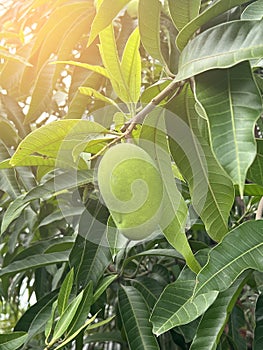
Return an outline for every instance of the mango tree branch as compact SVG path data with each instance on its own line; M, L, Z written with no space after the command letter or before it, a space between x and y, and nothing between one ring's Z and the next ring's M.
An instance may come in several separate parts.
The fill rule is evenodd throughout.
M137 124L141 124L144 120L145 118L156 106L167 97L173 94L177 88L176 94L175 92L174 97L179 94L183 87L185 83L185 81L175 82L177 81L172 81L169 85L156 96L152 99L150 103L145 106L139 113L135 115L132 119L125 123L121 130L127 136L129 136L136 125Z

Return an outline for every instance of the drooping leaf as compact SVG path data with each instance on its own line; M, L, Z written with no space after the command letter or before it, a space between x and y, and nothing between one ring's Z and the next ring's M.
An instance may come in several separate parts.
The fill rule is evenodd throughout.
M165 236L169 242L179 253L183 255L190 268L197 272L199 271L199 266L194 257L186 236L184 232L185 228L187 212L187 206L176 186L172 170L170 156L166 134L167 133L165 125L163 110L156 109L155 111L149 114L143 124L140 135L140 146L147 151L156 162L158 168L163 180L164 188L164 192L162 216L160 224Z
M218 344L221 335L223 331L228 320L228 317L231 312L240 293L244 285L245 280L244 276L236 280L234 284L230 288L223 292L219 294L215 301L205 313L202 318L200 322L194 339L191 345L190 350L198 350L200 349L215 350Z
M262 19L263 15L263 2L262 0L258 0L248 5L243 12L241 16L241 19L244 20L249 20L247 19L254 20L258 20Z
M62 315L66 308L68 304L70 294L72 289L74 276L74 269L72 269L67 275L62 284L60 288L60 291L58 297L58 306L57 304L59 314Z
M46 266L58 263L67 262L69 258L69 251L64 251L60 252L52 253L37 255L32 255L32 256L22 260L16 261L13 262L8 265L0 270L0 277L2 277L16 274L16 273L25 271L30 269L34 269L38 268L42 266Z
M142 296L138 290L133 287L127 286L122 286L119 291L118 297L118 301L122 322L128 342L130 349L145 350L143 349L155 350L159 349L158 343L151 330L151 325L149 319L150 314L147 306Z
M160 36L160 20L161 8L162 6L160 0L140 0L139 3L138 14L140 35L142 43L148 53L154 58L159 60L162 64L166 65L161 51ZM151 14L149 17L149 13Z
M223 291L230 287L242 272L248 269L254 269L258 271L263 271L262 261L263 247L262 238L263 220L256 221L250 221L246 222L229 232L229 233L216 247L211 250L207 264L204 267L197 276L197 283L195 293L197 295L213 290L218 291Z
M118 0L120 1L114 3L114 6L111 0L103 0L97 10L96 16L95 16L92 24L91 29L88 45L90 45L94 40L99 33L108 26L110 25L113 20L124 7L130 0Z
M0 346L1 350L15 350L21 347L24 343L27 337L27 334L23 332L14 332L10 333L0 334Z
M261 39L263 35L263 20L259 21L254 21L244 20L242 21L234 21L221 24L207 30L199 35L189 42L182 52L180 58L179 63L178 74L175 79L178 81L184 80L200 73L217 68L227 68L246 60L261 58L263 54L263 43ZM217 45L213 45L216 41Z
M243 62L233 67L225 70L215 70L203 73L196 77L196 95L206 111L210 131L211 145L218 160L229 175L234 183L239 185L241 197L243 195L243 191L247 170L254 160L256 153L256 147L254 137L254 126L262 110L262 100L252 75L250 66L248 62Z
M177 0L168 0L169 8L170 13L173 21L178 31L179 31L191 21L196 17L198 16L200 8L201 1L199 0L186 0L182 2L183 1Z
M103 95L99 92L94 89L87 87L79 87L79 92L87 96L93 97L107 103L107 104L111 104L117 108L118 110L118 107L116 103L112 99L107 97Z
M99 74L105 77L105 78L109 78L109 74L108 74L106 69L103 67L95 65L91 65L91 64L74 61L54 61L56 62L52 62L52 64L66 64L75 66L89 70Z
M181 51L186 45L188 41L191 37L202 25L206 24L209 20L234 7L240 5L247 1L241 0L220 0L207 7L198 17L194 18L188 23L185 26L181 31L178 36L176 42Z
M124 78L127 83L132 102L135 103L139 100L141 87L141 59L139 51L140 41L140 35L137 27L132 33L129 38L125 46L121 62L121 69L123 73Z
M150 320L153 324L153 332L158 336L177 326L187 324L194 320L204 313L215 300L219 292L214 291L200 295L200 298L192 298L195 284L195 275L193 272L189 273L186 269L180 275L177 280L166 287L158 300L153 310Z
M232 182L218 163L205 139L200 134L198 126L198 115L195 109L195 100L188 84L179 95L167 106L174 114L167 113L167 130L169 130L169 140L171 153L181 173L188 183L193 206L196 212L200 215L211 238L219 242L228 231L228 219L234 198L234 188Z

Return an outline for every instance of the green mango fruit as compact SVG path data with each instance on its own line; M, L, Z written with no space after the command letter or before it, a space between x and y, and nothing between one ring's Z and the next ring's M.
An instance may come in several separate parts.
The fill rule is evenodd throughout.
M111 214L114 221L119 231L131 240L141 240L151 235L158 227L162 211L163 189L163 184L161 176L151 157L141 148L133 144L123 143L112 147L106 152L99 164L97 176L99 189L102 197Z

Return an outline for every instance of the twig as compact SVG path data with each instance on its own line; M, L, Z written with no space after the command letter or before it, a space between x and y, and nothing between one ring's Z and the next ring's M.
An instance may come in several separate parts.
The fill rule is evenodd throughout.
M258 220L262 219L263 209L263 197L262 197L259 203L256 213L256 220Z
M172 81L171 83L155 97L151 100L151 102L136 115L130 120L124 124L124 125L121 129L121 131L125 133L126 137L131 134L131 133L136 125L142 123L147 115L158 106L160 102L173 93L177 89L178 89L174 97L179 94L183 87L185 83L185 81L175 82L177 81Z
M158 106L160 102L170 95L174 95L171 97L176 97L181 91L186 81L173 81L163 90L156 96L152 99L150 103L145 106L141 111L128 121L125 123L121 129L122 134L105 146L98 152L89 159L94 160L103 153L107 149L120 141L125 138L129 139L132 132L137 124L142 124L147 115Z

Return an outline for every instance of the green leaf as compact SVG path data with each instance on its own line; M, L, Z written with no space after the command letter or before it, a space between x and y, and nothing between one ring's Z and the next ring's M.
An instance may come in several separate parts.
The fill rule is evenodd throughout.
M183 1L177 0L168 0L170 14L173 21L178 31L179 31L191 21L196 17L198 16L200 8L201 2L201 0L186 0L182 2Z
M246 19L253 20L258 20L262 19L263 15L263 1L261 0L257 0L259 1L255 1L247 6L243 12L241 16L242 21L243 20L248 20Z
M192 252L184 231L186 222L187 208L185 201L178 190L175 183L171 164L171 160L168 145L163 110L155 109L155 111L151 112L145 120L142 127L140 135L140 146L148 152L155 161L163 180L164 188L164 193L162 215L160 224L165 236L171 245L181 254L182 254L190 268L197 272L199 271L199 265L196 261Z
M92 317L83 325L73 334L68 337L58 346L53 350L58 350L62 348L67 344L76 338L79 333L83 330L90 325L90 323L94 321L96 319L97 315L95 315ZM98 325L99 327L99 324Z
M165 61L162 55L161 49L160 38L160 18L161 10L162 6L160 0L140 0L139 3L138 12L139 28L141 40L144 47L147 52L154 58L158 60L163 64L166 65Z
M48 253L50 254L33 255L25 259L13 262L8 265L0 270L0 277L8 276L31 269L35 269L44 266L65 262L67 262L69 258L69 251L62 251L64 252Z
M83 292L83 296L81 302L81 304L79 305L74 317L68 328L67 333L68 337L74 334L79 330L79 332L85 323L89 314L93 299L92 292L93 294L93 289L92 282L90 282L85 288Z
M219 341L220 337L223 332L229 316L242 289L244 285L245 281L244 276L238 279L232 286L225 291L219 294L215 301L204 314L200 322L194 339L191 345L190 350L197 350L202 349L211 350L215 350Z
M234 188L232 182L216 160L208 144L200 133L198 126L198 115L195 109L195 100L189 85L186 85L183 90L167 107L176 115L167 113L167 130L169 130L169 138L170 148L173 158L181 173L188 183L193 206L196 212L200 215L211 238L216 241L220 241L228 231L228 219L234 198Z
M57 310L58 300L57 300L53 303L50 317L45 326L45 334L46 342L48 342L49 337L52 331L53 324L55 319L56 312Z
M247 21L243 20L224 23L209 29L199 35L189 42L180 55L178 74L176 77L176 81L181 81L208 70L219 68L227 68L243 61L263 57L263 44L262 40L263 32L263 21Z
M225 70L215 70L203 73L196 77L196 96L206 111L210 132L211 145L216 156L219 162L229 175L234 183L239 185L241 197L243 194L243 189L247 171L254 159L256 154L256 147L254 137L254 126L262 110L262 99L253 78L249 62L243 62L233 67Z
M257 154L255 159L248 171L247 177L252 181L261 186L263 186L263 141L262 139L258 139L256 140L257 144Z
M263 310L263 296L261 295L260 294L257 300L255 314L256 322L256 326L254 331L254 335L253 350L258 350L262 349L263 343L263 338L262 334L263 326L262 314Z
M50 348L56 341L60 339L61 336L65 333L73 319L82 300L83 296L83 290L77 297L73 299L69 305L67 307L59 319L55 327L52 339L51 340L48 344Z
M71 65L86 69L92 71L101 75L109 79L110 78L108 72L107 74L107 70L104 67L93 65L86 63L79 62L75 61L57 61L49 63L52 64L64 64Z
M177 326L187 324L194 320L204 313L215 300L219 292L215 291L200 295L198 298L192 298L195 283L194 274L187 275L187 271L183 271L177 280L166 287L157 302L153 310L150 320L153 324L153 332L158 336Z
M163 289L159 282L156 279L148 277L144 277L142 278L138 277L137 279L133 279L131 282L132 286L134 287L141 293L145 300L150 310L153 309L153 308L157 301Z
M16 146L18 142L18 135L17 131L11 122L3 118L0 118L0 139L3 144L8 147Z
M229 233L216 247L211 250L207 264L204 267L197 276L197 283L195 291L195 296L212 290L217 291L223 291L230 287L242 272L248 269L254 269L258 271L263 271L262 262L263 248L262 237L263 221L259 220L255 221L246 222L229 232Z
M52 95L53 88L52 87L52 78L54 74L55 70L55 66L49 65L47 62L41 69L37 77L34 85L28 112L25 117L25 123L29 123L36 120L43 112L49 112Z
M113 20L124 7L130 0L119 0L113 4L111 0L103 0L100 6L98 7L96 16L95 17L92 24L91 29L88 45L90 45L101 31L110 25Z
M15 350L21 347L24 343L27 337L27 334L23 332L14 332L10 333L0 334L0 346L1 350Z
M106 104L111 104L117 108L118 110L118 105L111 99L103 95L99 92L92 88L86 87L79 87L79 92L87 96L93 97L100 100L101 101L108 103Z
M120 311L122 322L125 332L130 349L143 350L155 350L159 349L159 347L156 339L152 333L150 324L149 319L150 314L147 306L142 296L138 290L133 287L127 286L122 286L119 291L118 298L118 303Z
M116 42L114 34L114 29L112 25L104 29L99 35L100 39L100 43L99 48L103 63L109 75L112 86L119 98L124 102L133 102L129 94L129 90L122 71L117 49Z
M104 127L97 123L85 120L61 120L50 123L35 130L23 139L10 161L13 166L23 165L27 157L35 153L41 154L50 157L56 158L59 152L58 161L66 161L68 156L70 157L71 151L74 146L79 143L90 138L92 138L96 135L102 134L107 132Z
M210 5L212 6L208 6L206 10L202 12L199 16L195 18L184 27L178 35L176 42L179 49L182 50L186 45L188 41L191 37L202 25L206 24L209 20L214 18L219 15L236 6L240 5L247 1L241 0L220 0Z
M96 289L93 296L92 303L93 305L98 299L104 292L112 283L113 282L117 279L118 275L117 274L115 275L110 275L103 278L103 279Z
M60 291L58 297L58 306L57 304L59 315L62 315L64 312L68 304L70 294L72 289L74 277L74 269L71 269L69 273L68 273L61 286Z
M121 64L121 69L123 73L124 79L126 82L130 93L131 101L135 103L139 100L140 96L141 84L141 58L139 50L140 44L140 35L137 27L132 33L126 43L123 54Z

